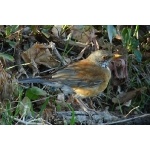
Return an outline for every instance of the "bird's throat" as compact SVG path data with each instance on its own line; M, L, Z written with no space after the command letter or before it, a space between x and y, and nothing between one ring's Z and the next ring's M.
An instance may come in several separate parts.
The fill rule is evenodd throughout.
M101 67L104 68L108 68L109 62L107 61L105 61L101 63Z

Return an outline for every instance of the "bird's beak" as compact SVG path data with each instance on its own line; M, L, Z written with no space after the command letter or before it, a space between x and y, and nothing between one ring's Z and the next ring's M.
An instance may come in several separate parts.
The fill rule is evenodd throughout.
M123 55L117 54L113 54L113 58L118 58L122 56Z

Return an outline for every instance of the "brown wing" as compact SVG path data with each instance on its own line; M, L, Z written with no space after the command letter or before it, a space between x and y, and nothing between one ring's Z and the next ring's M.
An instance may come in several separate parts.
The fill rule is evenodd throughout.
M57 73L52 76L52 80L57 81L72 87L81 87L94 86L103 82L104 78L104 73L101 67L98 66L93 63L91 63L85 60L83 60L76 63L74 63L63 69L59 71L57 71Z

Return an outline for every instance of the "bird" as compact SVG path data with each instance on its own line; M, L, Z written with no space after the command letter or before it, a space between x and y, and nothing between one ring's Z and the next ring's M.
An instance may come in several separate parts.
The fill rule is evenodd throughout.
M86 106L83 102L82 99L90 97L93 97L100 94L101 93L106 89L109 82L111 78L111 72L109 68L109 64L111 60L117 58L121 56L120 54L114 54L109 51L103 50L96 50L87 57L87 58L74 63L70 64L64 68L57 71L53 74L52 74L50 79L39 77L41 78L28 78L19 80L19 83L40 83L44 85L54 86L55 87L60 88L67 94L73 94L83 109L83 110L87 112L92 110Z

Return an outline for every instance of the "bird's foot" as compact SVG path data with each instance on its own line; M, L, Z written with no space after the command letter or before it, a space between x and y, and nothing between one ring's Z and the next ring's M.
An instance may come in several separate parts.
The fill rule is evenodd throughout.
M78 98L78 100L76 97L77 102L81 105L80 106L83 110L84 111L89 115L91 121L92 119L93 121L93 116L91 115L98 114L98 112L93 109L88 108L83 102L83 101ZM94 113L93 114L93 112L94 112Z

